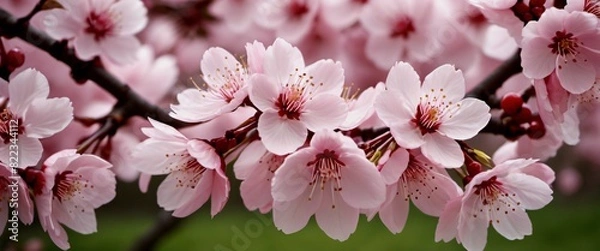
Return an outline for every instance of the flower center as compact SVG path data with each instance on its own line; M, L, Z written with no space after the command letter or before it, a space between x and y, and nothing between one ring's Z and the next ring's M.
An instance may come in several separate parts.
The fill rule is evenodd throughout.
M309 11L308 7L307 7L306 3L298 1L292 1L288 6L288 11L289 15L293 18L300 18Z
M429 133L433 133L437 131L440 125L440 117L441 113L438 108L420 104L417 108L416 116L411 120L420 130L422 135Z
M268 153L263 156L259 162L260 164L264 164L272 174L273 173L281 166L285 159L285 156L279 156L274 154Z
M195 189L195 188L203 174L207 169L198 163L196 159L190 157L186 158L181 167L181 175L176 176L177 181L176 186L178 188L187 187L185 188Z
M584 11L588 12L595 15L599 18L600 18L600 1L598 0L586 0L585 3Z
M413 24L411 19L407 17L403 17L398 19L394 25L394 26L390 35L390 36L394 38L397 37L401 37L405 39L406 39L410 36L409 35L415 32L415 28Z
M402 174L401 178L403 187L400 189L405 189L406 196L405 200L411 198L415 200L419 200L420 196L425 198L421 199L429 199L432 197L428 194L438 190L438 186L431 186L432 182L435 178L429 174L434 167L420 160L411 154L409 157L409 161L408 165L406 169ZM411 186L411 189L408 187Z
M77 195L81 195L83 189L89 188L93 188L93 185L89 184L88 180L84 180L81 174L75 174L71 171L65 171L55 176L55 184L53 188L54 197L55 197L61 202L68 200L72 198Z
M341 169L346 164L339 160L339 157L334 150L325 149L322 153L317 154L315 160L308 162L307 165L308 167L312 167L312 177L309 186L313 186L311 194L309 199L312 198L312 195L316 187L317 183L320 183L320 189L324 191L325 185L329 180L333 181L333 188L332 192L338 191L342 191L341 180Z
M216 69L216 73L217 74L213 75L209 73L205 77L210 79L219 84L217 85L211 85L206 88L213 95L222 97L227 103L231 102L234 98L236 93L242 88L246 81L247 73L246 69L240 63L236 62L235 65L235 69L231 69L226 66L223 69L219 68ZM224 60L230 60L226 55ZM202 88L196 87L200 90Z
M15 132L18 135L24 133L24 128L23 123L21 118L17 118L7 107L0 114L0 137L5 144L9 144L10 140L16 138Z
M502 183L498 181L496 176L494 176L489 179L482 182L474 186L476 195L479 195L482 201L483 205L487 205L498 199L498 197L504 195L505 193L502 188Z
M112 32L115 26L109 14L106 12L99 14L92 12L86 19L87 27L85 31L93 35L95 40L98 41L104 38Z
M289 119L299 120L305 101L303 94L305 89L301 87L293 86L285 88L283 92L279 95L275 103L276 107L279 109L278 114L281 117L286 117Z
M553 44L547 46L552 49L552 53L563 56L574 55L578 54L577 48L579 47L577 40L572 33L567 33L564 31L557 31L555 35L552 40L553 40Z

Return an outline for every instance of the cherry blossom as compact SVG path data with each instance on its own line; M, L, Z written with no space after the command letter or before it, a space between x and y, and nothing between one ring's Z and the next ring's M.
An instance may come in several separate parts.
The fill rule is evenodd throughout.
M359 21L360 15L365 6L368 2L368 0L323 0L322 2L321 15L326 22L332 26L341 29L347 28Z
M240 187L240 194L246 207L250 210L254 210L259 209L261 213L266 213L270 211L272 207L273 199L271 192L271 182L275 172L281 165L286 157L276 155L267 151L261 141L254 141L247 146L241 153L234 165L234 169L236 178L242 180Z
M25 224L30 225L33 220L33 215L34 205L29 195L29 189L27 185L17 173L13 173L12 170L16 170L9 167L0 162L0 236L5 229L6 224L9 219L14 222L13 214L9 208L13 208L19 206L15 209L18 213L18 219ZM8 227L11 227L10 222Z
M86 60L90 60L95 56L102 56L118 64L128 64L135 60L137 51L141 44L134 35L139 32L147 25L147 10L141 0L56 0L62 5L63 9L53 9L46 12L43 22L47 33L54 39L66 39L72 41L77 57Z
M9 147L13 138L11 134L16 128L19 151L19 168L23 168L36 165L41 157L43 149L40 139L49 137L64 129L73 119L73 108L69 99L65 97L61 98L52 98L48 99L49 91L48 82L44 75L37 71L32 69L27 69L12 78L8 84L8 103L6 107L0 115L0 135L3 141L0 145L0 161L4 163L10 163L9 158ZM6 88L6 83L3 83L1 88Z
M373 104L378 93L380 93L385 88L382 82L375 87L370 87L366 89L357 97L355 96L358 94L353 94L350 87L345 88L343 95L345 97L348 107L348 115L345 121L341 124L339 128L343 130L349 130L357 127L371 117L375 112Z
M230 112L239 107L248 95L248 79L250 75L250 69L257 69L259 72L262 64L261 60L265 50L262 43L256 42L247 45L249 68L244 67L235 57L225 50L217 47L208 49L204 54L201 63L201 69L205 83L203 90L199 87L185 90L178 95L179 105L170 105L173 111L170 115L175 118L189 122L203 122L214 118L224 113Z
M563 8L566 10L570 12L577 11L583 11L596 15L599 19L600 17L600 2L596 0L567 0L567 5Z
M294 43L300 41L309 32L318 13L320 6L320 0L262 0L259 4L255 18L256 22L261 26L266 28L275 30L278 37L280 37Z
M539 20L530 22L523 29L522 53L521 51L523 72L528 78L541 79L549 75L555 70L562 87L571 93L580 94L591 88L600 70L600 46L597 42L600 38L600 32L598 28L598 18L590 13L574 11L570 13L564 10L549 8Z
M389 128L396 142L401 146L408 149L421 148L422 154L435 163L448 167L458 167L462 165L464 158L461 148L455 140L465 140L473 137L486 125L491 116L489 112L490 108L482 101L472 98L462 99L465 93L465 87L462 72L449 65L444 65L439 67L425 77L422 86L417 73L408 63L400 62L391 69L386 80L387 89L380 94L375 102L375 108L378 115Z
M110 169L112 165L106 161L94 155L82 154L76 154L74 150L67 149L54 154L44 162L42 186L34 191L38 217L43 228L49 235L54 243L63 250L69 249L68 236L61 224L83 234L90 234L96 232L96 218L94 210L102 205L111 201L116 195L115 187L116 183L115 177Z
M229 182L223 170L224 166L223 161L212 146L201 140L195 139L189 139L172 127L150 119L151 127L142 128L142 132L149 137L136 147L133 154L136 163L135 168L144 174L157 175L169 174L158 188L157 195L158 205L168 211L173 211L173 217L186 217L197 210L211 198L211 215L214 216L221 211L228 199L229 187Z
M216 16L222 18L227 25L233 30L237 32L242 32L246 30L250 27L253 22L254 17L257 13L257 8L260 4L260 0L222 0L216 1L210 5L210 12Z
M273 210L274 221L277 228L288 234L298 231L306 225L310 217L314 214L318 225L330 237L337 240L346 240L356 228L360 209L377 208L385 199L385 185L375 166L365 158L364 152L358 148L352 140L338 132L324 130L316 132L308 147L299 150L288 156L275 174L272 185L272 194L274 199Z
M348 108L341 96L344 80L343 70L339 62L335 63L330 60L320 60L306 67L301 53L298 49L281 39L277 39L265 52L264 61L264 74L256 74L250 78L250 100L262 113L259 118L258 125L258 132L266 148L271 152L280 155L290 153L305 143L308 134L307 129L314 132L321 129L332 129L341 125L346 118Z
M397 148L391 155L389 160L385 162L381 170L381 174L386 182L387 186L387 195L386 200L379 210L379 216L386 227L393 233L397 233L401 232L408 218L409 204L409 200L413 202L417 208L426 214L438 217L442 212L449 200L461 195L462 191L458 186L450 177L442 167L437 166L415 151L409 152L401 148Z
M554 181L554 174L550 168L531 159L516 159L503 162L490 170L477 174L465 188L464 195L452 199L446 206L440 217L436 231L436 241L443 240L447 242L454 238L468 250L483 250L486 244L488 225L492 224L498 233L509 240L520 239L532 234L532 223L524 210L537 210L548 204L552 199L552 191L548 184Z

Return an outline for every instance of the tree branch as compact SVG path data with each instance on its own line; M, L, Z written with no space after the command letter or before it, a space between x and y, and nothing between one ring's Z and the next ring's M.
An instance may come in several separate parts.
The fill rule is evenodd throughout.
M128 118L135 115L143 117L149 117L177 128L193 125L188 123L177 120L169 116L167 112L158 107L151 104L113 76L103 68L98 66L92 61L83 61L76 57L74 50L67 47L67 43L54 40L42 32L30 26L26 23L20 22L5 10L0 8L0 35L10 38L17 37L47 52L56 59L64 63L70 67L73 78L77 80L91 80L115 97L118 101L125 102L123 106L127 108L124 119Z
M519 49L513 56L503 63L493 72L485 79L481 82L474 88L465 95L468 97L473 97L484 101L493 108L498 108L499 105L495 93L504 83L507 80L512 76L521 72L522 71L520 54L521 50Z
M172 216L169 212L161 212L158 217L156 221L154 226L140 238L138 240L134 245L131 250L136 251L147 251L154 250L158 241L168 234L174 229L182 222L182 218L176 218Z

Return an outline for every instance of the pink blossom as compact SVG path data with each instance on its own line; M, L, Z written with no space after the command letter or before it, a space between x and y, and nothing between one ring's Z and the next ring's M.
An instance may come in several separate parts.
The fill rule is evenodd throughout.
M345 29L358 22L361 13L365 6L368 2L368 0L323 0L322 3L321 17L330 25L338 29Z
M102 205L111 201L116 195L115 187L116 183L115 177L110 169L112 165L106 161L94 155L83 154L83 155L76 154L74 150L64 150L51 156L45 161L43 170L44 184L40 190L35 191L35 200L39 219L42 227L49 235L54 243L63 250L70 248L66 231L61 225L62 224L82 234L88 234L96 232L96 218L94 210Z
M18 219L25 224L30 225L33 220L33 212L34 206L29 194L29 189L26 182L16 173L17 170L10 167L0 162L0 236L5 229L6 224L9 219L14 222L12 210L17 210L18 214ZM10 222L8 227L12 227Z
M458 186L449 176L443 168L432 163L416 151L409 152L399 147L391 154L390 159L386 161L381 170L381 174L387 185L387 198L379 210L379 216L386 227L393 233L398 233L402 231L408 217L409 205L409 200L413 202L417 208L426 214L433 216L439 216L450 199L460 196L462 192Z
M247 82L250 74L249 70L238 61L227 51L218 47L214 47L209 49L205 52L201 62L201 68L205 84L202 89L196 88L188 89L180 93L177 97L180 105L171 105L172 112L171 116L180 120L190 122L203 122L214 118L220 115L234 110L241 105L248 95L248 86ZM247 44L248 55L250 64L249 68L260 70L261 64L261 60L265 50L262 43Z
M593 14L599 18L600 18L600 2L596 0L567 0L567 5L563 8L566 10L570 12L579 11L584 11Z
M319 0L262 0L259 4L255 18L255 21L261 26L266 28L275 30L278 37L284 38L284 39L293 43L300 41L310 30L318 13L320 5Z
M366 56L381 69L386 69L392 66L397 60L416 62L422 62L426 61L436 54L438 49L435 45L435 39L431 39L435 34L435 28L442 24L435 2L430 0L411 0L403 1L371 0L365 6L360 17L360 21L362 25L369 33L369 37L366 45Z
M379 117L389 128L396 142L404 148L409 149L421 148L423 155L433 162L446 167L458 167L463 164L464 158L461 148L455 140L464 140L474 137L487 123L491 116L489 112L490 108L483 101L472 98L462 99L465 93L465 85L462 72L449 65L444 65L439 67L425 77L422 86L417 73L408 63L400 62L391 69L386 80L387 89L380 94L375 102L375 108Z
M224 163L220 156L216 153L215 149L204 141L196 139L189 139L172 127L150 119L152 127L142 128L143 133L150 138L138 145L132 154L136 161L135 168L144 174L157 175L169 174L158 188L157 195L158 205L168 211L173 211L173 217L186 217L197 210L211 198L211 216L215 215L221 211L228 199L229 187L229 182L224 172Z
M351 87L346 87L344 91L343 96L345 96L348 107L348 115L345 120L339 128L342 130L350 130L356 128L372 116L375 112L373 105L375 101L377 94L384 90L383 83L377 84L378 88L370 87L366 89L356 98L357 93L352 93Z
M554 8L547 9L539 20L530 22L523 29L522 53L521 51L523 72L528 78L541 79L549 75L555 70L562 87L571 93L580 94L590 89L600 71L600 46L597 42L600 38L600 31L598 27L598 18L590 13L576 11L571 13Z
M44 75L33 69L27 69L13 77L8 84L8 88L5 87L6 83L1 84L8 90L8 96L9 100L6 109L1 113L0 130L0 135L3 142L0 145L0 161L4 163L10 163L9 158L9 147L13 138L15 133L19 148L19 167L23 168L36 165L41 157L43 149L40 139L49 137L64 129L70 123L73 118L73 108L68 98L54 98L48 99L49 91L48 82Z
M454 238L468 250L483 250L487 241L487 228L491 223L498 233L509 240L520 239L532 234L532 223L524 210L537 210L548 204L552 199L552 191L548 184L554 180L554 174L550 168L531 159L517 159L504 162L489 170L477 174L466 187L463 195L451 200L446 206L440 217L436 231L436 241L443 240L447 242Z
M271 193L271 182L275 172L281 165L286 157L278 156L267 151L261 141L254 141L247 146L241 153L234 165L234 171L237 179L242 180L240 187L240 191L244 204L248 210L254 210L259 209L261 213L266 213L271 210L273 201Z
M237 32L242 32L247 31L250 26L252 25L254 17L257 15L257 8L260 4L260 0L220 0L212 3L209 7L209 11L217 17L224 21L228 26L228 27Z
M385 185L375 166L367 160L363 151L359 149L351 139L338 132L323 130L315 133L308 147L299 150L289 156L275 173L272 185L272 194L274 199L273 212L274 221L277 228L288 234L298 231L306 225L310 217L314 214L318 225L331 238L342 241L347 239L356 229L360 209L377 208L385 199Z
M347 115L347 106L341 96L344 80L343 70L339 62L335 63L330 60L321 60L305 67L302 55L298 49L281 39L277 39L266 51L264 59L264 74L256 74L250 78L250 100L262 113L259 118L258 125L258 132L267 150L278 155L283 155L292 152L305 143L308 134L307 129L314 132L323 129L334 129L343 123Z
M141 0L56 0L62 5L63 9L53 9L46 12L43 22L47 33L54 39L66 39L72 41L77 56L84 60L90 60L95 56L103 56L116 63L121 64L131 63L135 60L137 50L140 46L140 42L134 35L139 32L147 25L147 10Z

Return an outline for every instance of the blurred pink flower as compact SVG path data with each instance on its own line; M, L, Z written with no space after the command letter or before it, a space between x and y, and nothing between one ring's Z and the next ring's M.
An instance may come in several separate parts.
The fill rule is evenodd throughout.
M10 163L9 158L9 147L14 136L10 134L16 131L16 138L19 148L19 167L23 168L36 165L41 157L43 151L40 139L49 137L63 130L73 120L73 108L69 99L64 97L48 99L49 91L49 86L47 80L44 75L33 69L27 69L13 77L8 84L4 82L0 83L0 89L8 89L8 96L9 100L6 108L0 115L0 134L2 141L0 144L0 161L4 163ZM15 123L18 123L17 128Z
M157 195L158 205L168 211L174 210L173 217L186 217L197 210L211 198L211 213L213 217L222 210L228 198L229 188L229 182L224 172L224 163L220 156L216 153L215 149L204 141L196 139L189 139L172 127L153 120L149 119L153 127L142 128L143 133L149 137L137 146L132 154L135 161L135 168L144 174L157 175L169 174L158 188Z
M344 82L343 68L340 63L329 60L321 60L305 67L303 56L298 49L281 39L277 39L266 51L264 61L264 74L256 74L250 78L250 100L262 113L258 121L258 132L266 148L271 152L279 155L283 155L292 152L305 143L308 134L307 129L314 132L323 129L334 129L341 125L346 118L348 107L340 96Z
M386 80L387 89L380 94L375 102L375 109L379 117L389 128L396 142L404 148L409 149L421 148L421 152L430 160L445 167L458 167L463 164L464 158L461 148L455 140L465 140L474 137L487 123L491 116L489 112L490 108L481 100L470 98L462 99L465 94L465 86L462 72L449 65L444 65L439 67L425 77L422 86L419 76L409 64L400 61L391 69Z
M118 64L127 64L135 61L137 49L140 47L140 43L134 35L142 30L147 25L147 10L141 0L56 0L62 5L62 9L53 9L45 12L43 22L46 31L53 39L65 39L72 40L77 56L84 60L90 60L95 56L103 56Z
M11 173L14 169L0 162L0 235L2 235L8 221L10 218L10 222L14 222L14 214L9 215L11 210L8 208L16 209L18 213L18 219L22 222L27 225L31 224L33 220L33 215L34 205L29 193L29 189L26 182L16 173ZM16 192L17 193L16 197L12 194ZM9 222L8 227L12 227Z
M528 78L541 79L549 75L555 70L562 87L573 94L580 94L590 89L600 71L600 44L596 42L600 40L600 31L598 27L598 18L590 13L576 11L571 13L554 8L547 9L539 20L530 22L523 29L522 53L521 51L523 72Z
M63 250L70 248L66 231L60 224L64 225L82 234L88 234L96 232L96 219L94 210L102 205L111 201L116 195L115 187L116 183L115 176L110 169L112 165L106 161L94 155L85 154L81 155L77 154L74 149L68 149L54 154L45 161L43 169L44 183L40 191L35 191L35 200L39 219L43 229L48 233L54 243Z
M358 22L361 13L364 8L368 2L368 0L323 0L322 3L321 13L320 16L330 25L338 29L344 29L349 27Z
M490 170L482 172L476 175L465 188L464 194L451 200L446 206L440 217L436 231L435 241L443 240L447 242L455 238L468 250L483 250L487 241L487 229L490 224L504 237L510 240L520 239L532 234L532 223L524 210L537 210L548 204L552 199L552 191L548 184L554 180L554 174L550 168L544 164L539 163L531 159L517 159L504 162Z
M263 0L258 3L257 10L255 17L255 21L261 26L266 28L275 30L278 37L282 38L293 43L300 41L311 29L320 8L320 0Z
M273 212L274 221L277 228L288 234L298 231L306 225L310 217L314 214L318 225L331 238L342 241L347 239L355 230L358 223L359 209L378 208L385 199L385 185L375 166L367 160L363 151L349 138L338 132L324 130L316 132L311 141L310 146L299 150L289 156L275 173L272 185L272 194L274 199Z

